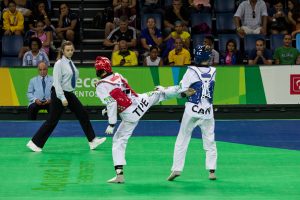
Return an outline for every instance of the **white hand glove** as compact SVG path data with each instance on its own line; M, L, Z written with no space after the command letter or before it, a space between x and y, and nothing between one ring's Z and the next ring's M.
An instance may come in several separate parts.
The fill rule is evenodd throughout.
M163 91L165 88L164 87L159 85L160 86L155 86L155 90L158 91Z
M106 117L107 115L107 109L106 108L102 110L102 116Z
M113 134L114 132L114 128L115 126L108 125L108 126L105 131L106 134Z
M66 99L62 101L62 104L64 107L68 106L68 101Z

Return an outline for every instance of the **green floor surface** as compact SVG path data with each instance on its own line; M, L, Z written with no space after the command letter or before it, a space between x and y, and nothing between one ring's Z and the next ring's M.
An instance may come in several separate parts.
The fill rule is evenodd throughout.
M85 138L81 137L75 138L55 138L51 137L48 141L42 153L29 152L25 145L29 138L0 138L0 200L32 199L37 200L49 199L53 200L78 199L88 200L101 199L110 199L131 200L142 199L175 200L179 199L188 200L192 199L219 200L227 200L231 199L242 200L272 200L300 200L300 151L296 151L272 148L259 147L221 142L217 142L219 159L217 174L218 180L214 181L208 180L208 174L204 167L204 152L202 148L202 141L198 139L192 139L190 144L185 167L181 177L179 177L173 182L166 181L171 166L175 137L132 137L129 141L127 152L127 160L128 164L125 168L126 184L109 184L105 182L114 176L111 154L111 139L110 137L102 147L95 151L90 151Z

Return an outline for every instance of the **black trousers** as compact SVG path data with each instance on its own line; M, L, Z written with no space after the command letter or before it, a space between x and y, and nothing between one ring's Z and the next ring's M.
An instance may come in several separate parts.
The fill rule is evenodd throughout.
M46 109L48 112L49 114L50 106L49 104L45 105L39 105L35 103L33 103L29 105L28 110L28 120L35 120L37 119L37 115L40 109L41 110Z
M60 99L58 99L54 87L52 87L51 92L51 97L50 112L48 118L42 125L33 137L32 140L38 147L43 148L47 140L53 131L57 124L64 110L64 108ZM64 94L68 102L68 106L71 111L74 112L81 125L82 128L89 142L90 142L95 138L95 134L88 116L87 112L83 107L83 106L74 93L64 91Z

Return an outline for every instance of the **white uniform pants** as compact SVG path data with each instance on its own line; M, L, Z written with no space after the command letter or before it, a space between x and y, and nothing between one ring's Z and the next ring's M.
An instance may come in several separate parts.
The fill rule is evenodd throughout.
M217 153L214 130L215 124L214 118L208 119L201 119L192 117L185 111L183 116L178 135L176 140L174 152L172 171L182 171L184 167L186 154L191 137L193 129L197 126L199 126L201 130L203 143L203 147L206 153L206 169L210 170L211 169L216 169Z
M128 118L130 118L130 115L132 116L131 118L133 119L137 118L137 113L133 113L131 114L129 115L127 114L125 119L122 120L113 138L113 144L112 151L114 166L119 165L126 165L125 154L126 148L128 141L139 121L139 120L132 122L127 121L126 118ZM163 100L164 100L164 96L162 92L156 91L155 92L151 92L147 93L147 100L149 104L148 103L147 109L143 110L143 113L140 109L139 111L139 118L142 117L151 106L156 104Z

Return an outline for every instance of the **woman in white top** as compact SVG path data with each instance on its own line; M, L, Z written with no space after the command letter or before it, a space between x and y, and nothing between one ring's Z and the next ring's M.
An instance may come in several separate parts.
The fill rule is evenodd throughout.
M94 149L101 144L107 139L102 137L101 139L96 137L92 126L87 113L83 106L79 100L74 93L75 88L76 84L76 80L79 76L79 72L72 61L71 58L74 52L74 47L72 42L67 41L62 44L61 48L63 56L55 63L53 71L53 85L51 89L51 96L50 113L48 118L39 129L30 141L28 142L27 147L35 152L41 152L48 138L51 134L56 126L63 112L65 107L67 107L73 112L74 112L81 125L82 128L89 142L90 149Z
M151 46L150 49L150 55L145 58L143 64L145 66L161 66L163 65L163 61L162 61L161 57L158 56L159 51L158 47L155 46Z

